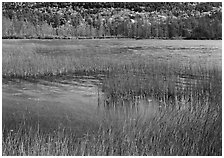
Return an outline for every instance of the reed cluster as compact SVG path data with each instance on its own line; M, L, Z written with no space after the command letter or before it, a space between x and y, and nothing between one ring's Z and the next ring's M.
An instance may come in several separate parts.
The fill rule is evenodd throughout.
M155 98L159 103L154 113L149 117L142 115L135 114L122 117L115 112L112 116L118 119L110 119L105 113L105 119L102 120L100 127L95 130L86 132L82 137L77 137L74 131L62 127L55 132L47 133L38 128L37 130L24 123L16 130L11 130L3 127L3 155L65 155L138 155L222 155L222 81L221 70L216 66L204 67L199 63L195 65L185 64L181 64L177 62L159 61L147 58L136 58L132 54L128 57L121 56L117 58L112 50L105 50L97 48L76 50L61 47L55 48L44 46L32 46L18 49L15 45L15 48L3 47L3 78L47 78L55 76L74 74L84 75L104 74L105 77L102 82L102 90L105 95L105 108L130 106L137 101L138 96L142 99ZM209 76L203 84L198 84L190 89L177 89L176 83L178 75L199 76L197 77ZM59 49L63 54L58 53Z

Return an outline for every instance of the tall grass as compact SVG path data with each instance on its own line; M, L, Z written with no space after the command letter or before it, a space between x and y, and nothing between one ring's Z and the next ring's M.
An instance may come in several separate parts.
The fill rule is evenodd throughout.
M3 139L3 155L45 155L98 155L148 155L146 156L156 155L221 155L221 110L218 110L216 104L210 102L208 96L205 96L194 105L198 108L191 110L185 107L184 109L170 108L170 103L167 108L163 108L149 119L142 119L145 117L133 115L125 118L112 121L107 118L102 123L98 130L86 133L86 135L80 138L75 137L75 132L63 129L59 129L55 132L51 133L41 133L40 130L29 129L21 127L20 130L8 132L6 136ZM177 103L182 105L186 104L186 99ZM209 106L214 106L209 112L208 111Z
M147 58L137 58L131 54L127 57L120 56L120 58L113 56L114 52L103 49L95 48L78 50L73 48L69 50L62 47L50 48L46 46L37 46L23 47L19 49L15 46L15 48L3 47L3 78L39 78L43 77L48 78L52 76L78 74L92 75L102 73L107 77L103 80L102 89L105 95L106 107L110 113L115 105L115 111L110 114L106 113L99 128L88 132L82 137L77 137L74 131L62 127L55 132L49 133L34 129L25 123L18 129L14 131L9 131L11 130L3 127L3 155L107 155L213 155L222 155L222 110L221 71L218 67L212 66L205 67L199 64L193 65L175 62L157 61ZM159 103L154 113L145 115L135 114L123 115L121 108L129 106L138 101L138 98L144 99L151 98L155 98ZM179 74L184 74L200 76L209 76L209 81L202 85L194 87L193 90L183 91L175 89L175 82ZM58 49L65 54L58 53Z
M104 64L109 59L105 59L103 63L100 60L98 56L94 57L91 54L87 55L85 53L90 51L89 49L85 49L80 51L75 52L71 55L66 54L64 55L57 55L55 51L59 48L50 49L52 48L38 47L33 46L17 49L15 45L15 47L8 50L3 50L3 77L9 78L14 77L18 77L22 78L27 77L34 77L49 76L65 74L82 72L101 71L101 69L105 70ZM60 52L60 53L64 51L63 47ZM46 51L50 54L45 54ZM79 56L83 53L84 55Z

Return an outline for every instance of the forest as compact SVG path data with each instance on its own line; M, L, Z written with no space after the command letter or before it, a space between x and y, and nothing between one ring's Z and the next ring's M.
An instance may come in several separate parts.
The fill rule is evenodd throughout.
M222 39L222 2L2 2L2 38L86 38L105 38L116 37L125 38L148 39L154 38L161 39Z

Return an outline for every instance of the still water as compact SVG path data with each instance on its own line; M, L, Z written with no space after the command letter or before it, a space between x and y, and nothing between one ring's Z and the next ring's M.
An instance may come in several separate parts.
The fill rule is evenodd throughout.
M108 120L118 120L132 117L153 115L155 111L154 105L156 102L152 100L145 100L139 99L134 102L123 103L124 106L105 106L104 95L101 89L101 80L97 77L85 76L77 77L78 76L68 79L57 79L49 81L43 80L28 81L16 79L10 81L8 80L3 80L2 93L3 126L3 128L13 129L18 128L19 124L26 122L26 124L33 126L37 123L41 129L46 130L56 129L60 126L73 129L81 133L85 130L90 130L94 128L98 128L102 121Z

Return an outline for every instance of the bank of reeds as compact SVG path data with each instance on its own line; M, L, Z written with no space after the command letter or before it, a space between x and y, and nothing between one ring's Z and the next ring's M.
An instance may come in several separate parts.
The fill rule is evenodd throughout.
M83 137L77 138L74 131L59 129L57 131L49 133L42 133L41 130L37 130L21 126L21 128L16 131L7 131L3 139L3 155L19 155L23 156L28 155L45 155L59 155L63 156L68 155L120 155L145 155L149 156L154 155L189 155L193 156L198 155L221 155L222 150L221 129L221 107L217 103L209 101L209 96L204 96L194 105L198 107L193 110L189 108L168 108L174 106L170 103L167 108L163 108L152 117L144 120L142 116L130 116L124 119L115 121L110 121L107 117L102 123L98 130L86 133ZM187 100L183 100L177 103L181 106L186 106ZM220 97L215 99L221 99Z
M61 130L51 133L46 133L28 127L19 129L12 131L3 128L3 155L98 155L199 155L222 155L222 111L221 70L215 67L201 67L199 64L195 66L176 63L162 62L158 62L154 60L140 58L138 59L130 58L124 59L114 58L110 53L104 55L95 49L93 54L88 53L84 55L85 51L68 53L65 56L57 55L57 50L50 50L51 54L44 54L43 50L31 47L30 51L21 49L17 50L15 46L13 51L10 49L3 51L3 78L25 78L29 77L34 78L73 74L93 74L102 73L106 76L103 82L102 89L108 102L107 106L125 106L118 101L123 100L133 102L138 95L142 98L155 98L160 101L161 106L158 107L156 114L149 118L135 115L119 120L116 122L105 119L101 124L98 130L93 131L78 139L74 133L68 130ZM200 76L209 76L209 82L199 86L194 87L194 89L186 91L176 90L175 85L176 79L179 74L184 74Z

